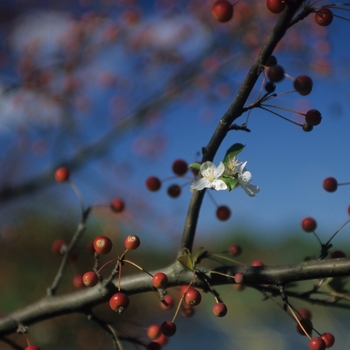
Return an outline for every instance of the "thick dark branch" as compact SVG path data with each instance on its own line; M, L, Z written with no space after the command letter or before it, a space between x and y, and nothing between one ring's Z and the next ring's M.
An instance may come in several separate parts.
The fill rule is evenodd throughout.
M289 1L287 9L282 15L252 66L245 79L234 101L220 121L211 139L208 144L203 150L202 162L213 160L221 144L234 121L244 113L244 106L256 83L262 70L262 65L265 64L273 52L276 46L285 34L294 16L302 2L301 0ZM204 194L201 195L195 192L192 197L188 211L182 239L180 255L184 246L191 251L197 226L198 215Z
M232 284L234 280L221 274L233 276L238 272L242 272L245 276L245 280L248 285L277 285L306 280L331 277L350 276L350 258L310 261L292 265L272 266L255 267L249 266L234 266L214 268L210 269L206 268L202 271L206 273L207 278L212 286L228 284ZM77 312L88 313L91 308L108 300L117 290L117 283L106 286L98 285L96 287L61 296L46 297L39 301L0 319L0 338L16 332L19 323L27 326L33 323L63 315ZM125 292L129 295L143 293L152 291L156 292L152 285L150 276L141 272L131 276L124 276L121 281L121 290ZM193 272L182 270L177 262L176 263L162 270L168 276L169 282L169 287L189 284L193 278ZM200 288L207 289L207 284L203 281L197 279L196 286ZM210 270L217 272L207 272Z

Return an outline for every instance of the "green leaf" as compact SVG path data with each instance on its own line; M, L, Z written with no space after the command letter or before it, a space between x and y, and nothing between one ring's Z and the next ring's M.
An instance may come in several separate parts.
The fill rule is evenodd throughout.
M236 143L230 147L227 151L223 161L224 164L228 164L231 160L241 152L245 146L245 145L238 143Z
M190 251L186 248L184 250L184 254L176 259L178 260L177 261L185 268L191 271L195 270L194 269L194 266L192 258Z
M198 170L199 172L201 165L200 163L191 163L188 167L188 168Z
M193 257L193 263L194 267L195 267L197 263L200 259L201 258L203 257L201 256L207 253L206 251L202 251L205 249L202 247L200 247L196 252Z
M227 190L230 191L235 187L237 186L238 182L238 180L236 178L232 177L223 177L219 179L223 180L226 184L227 186Z

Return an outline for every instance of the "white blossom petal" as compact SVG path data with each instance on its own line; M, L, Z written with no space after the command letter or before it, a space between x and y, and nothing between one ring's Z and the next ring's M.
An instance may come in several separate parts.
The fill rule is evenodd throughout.
M243 189L249 196L254 197L256 193L257 193L261 190L258 186L252 185L250 184L252 177L251 173L245 169L247 162L244 162L241 167L238 176L238 181L240 185Z
M202 190L210 186L210 182L205 178L203 177L197 181L193 182L191 186L191 189Z
M221 190L226 190L227 188L227 187L226 183L222 180L217 179L212 182L212 184L214 189L218 191Z
M225 164L224 166L223 162L220 162L219 166L214 170L215 177L218 178L224 173L225 169Z

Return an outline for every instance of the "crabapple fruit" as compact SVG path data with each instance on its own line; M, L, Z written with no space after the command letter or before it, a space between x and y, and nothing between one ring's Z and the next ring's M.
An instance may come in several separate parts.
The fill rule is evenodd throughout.
M310 336L312 335L313 327L313 325L311 321L307 319L303 319L299 320L300 324L298 323L297 322L296 328L297 332L302 335L305 336L307 335Z
M92 271L88 271L90 272L86 272L82 277L83 284L88 287L92 287L96 285L98 282L98 277L96 273Z
M105 236L99 236L97 237L96 237L93 243L95 251L99 254L105 255L109 253L111 250L113 245L111 239Z
M162 334L166 336L166 337L170 337L174 335L176 332L176 324L171 321L165 321L161 326L161 330Z
M146 184L147 189L153 192L158 191L161 187L161 182L158 177L152 176L148 178L147 177Z
M301 75L296 78L295 79L293 84L295 89L300 95L304 96L308 95L312 91L313 83L312 79L309 76L305 75Z
M313 125L311 125L306 122L302 125L304 126L302 127L305 132L309 132L313 130Z
M256 260L252 262L251 265L251 266L260 267L264 266L263 262L260 261L260 260Z
M232 246L231 244L228 250L229 254L233 256L238 256L242 253L242 249L240 245L236 244L232 244Z
M215 304L212 309L213 314L218 317L224 317L227 313L227 308L225 304L221 302L219 302Z
M40 350L39 347L32 345L31 345L27 347L26 346L25 350Z
M201 301L201 295L199 291L194 288L190 287L186 293L184 297L185 302L189 305L194 306L198 305Z
M242 284L244 281L244 277L245 277L243 273L239 272L237 272L234 277L235 283L240 284Z
M187 305L183 306L181 310L181 314L186 317L191 317L193 316L195 312L195 308L190 305Z
M158 343L154 341L153 341L147 345L147 350L161 350L162 346Z
M323 187L326 191L331 192L335 192L337 190L338 184L337 180L336 179L332 177L327 177L323 182Z
M75 275L73 279L73 283L74 287L78 288L82 288L84 286L82 278L82 275L80 274L76 274L78 275Z
M56 181L61 183L64 182L68 181L70 176L70 171L65 167L58 167L60 168L56 169L54 176Z
M285 72L283 67L282 66L277 64L278 65L273 66L268 68L267 73L268 78L272 81L275 82L279 82L283 80L285 76Z
M168 279L167 275L161 272L157 272L152 278L152 283L154 287L158 289L160 288L164 288L166 287L168 283Z
M110 205L112 210L117 213L119 213L123 212L125 208L125 204L123 200L119 198L114 198L116 199L113 199Z
M61 239L58 239L54 241L51 247L53 254L58 255L63 255L67 247L66 243L65 241Z
M332 252L331 257L333 259L341 258L346 257L346 254L343 252L339 250L335 250L337 251Z
M148 327L147 332L147 336L152 340L157 339L162 333L161 334L161 329L160 325L156 324L152 324Z
M317 227L317 223L315 219L311 217L307 217L303 219L301 225L303 230L308 233L313 232L315 231Z
M162 309L166 310L167 309L171 309L174 305L174 301L173 296L172 298L169 294L163 296L163 301L160 301L160 305Z
M321 26L327 26L331 24L333 20L333 13L330 9L326 8L321 8L321 9L317 11L315 15L315 22Z
M266 3L267 8L273 13L277 14L283 12L286 6L286 4L285 0L267 0Z
M174 184L170 186L169 186L167 190L168 195L173 198L178 198L181 193L181 187L179 185L175 184Z
M174 173L175 174L179 176L182 176L186 174L188 170L188 165L185 161L181 159L178 159L174 161L172 165L172 170Z
M120 315L129 305L129 300L128 296L123 293L119 292L117 293L115 293L110 299L109 304L112 310L119 313Z
M321 113L317 110L316 109L312 109L308 111L305 116L305 120L308 125L315 126L319 125L321 123L322 117Z
M312 350L324 350L326 349L326 345L324 341L321 337L317 337L310 339L309 344L309 349Z
M321 337L325 343L326 344L326 348L329 348L333 346L335 342L335 336L334 338L333 334L329 333L323 333L321 336Z
M125 247L129 250L134 250L138 248L140 244L140 240L138 236L134 235L130 235L126 237L124 243Z
M229 219L231 215L231 210L226 206L222 205L217 208L216 213L217 218L221 221L225 221Z
M214 17L220 22L224 23L229 21L232 19L234 12L234 8L232 4L229 1L225 0L218 0L213 4L211 9Z

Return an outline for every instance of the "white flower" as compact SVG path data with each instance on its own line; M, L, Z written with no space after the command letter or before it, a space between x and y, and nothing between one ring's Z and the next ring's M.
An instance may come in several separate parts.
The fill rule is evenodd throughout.
M247 162L244 162L242 165L238 174L238 180L240 185L248 195L252 197L256 195L255 194L259 192L260 190L258 186L252 185L250 184L252 176L250 172L245 169Z
M227 190L227 185L223 180L219 180L225 169L224 165L221 161L217 168L212 162L208 161L202 164L200 168L200 172L202 176L199 180L192 183L191 189L202 190L205 188L212 188L216 190Z

